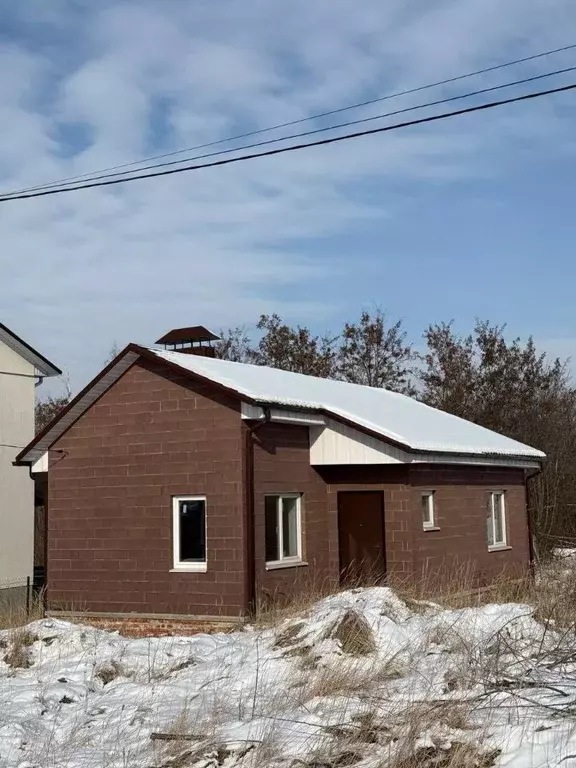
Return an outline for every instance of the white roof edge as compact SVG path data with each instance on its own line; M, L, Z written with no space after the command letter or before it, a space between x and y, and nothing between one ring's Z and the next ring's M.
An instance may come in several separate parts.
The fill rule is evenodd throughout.
M62 371L18 336L6 326L0 322L0 340L29 363L34 366L41 376L48 377L61 375Z
M429 443L422 444L406 442L404 438L389 430L384 429L362 419L355 418L354 422L357 426L378 434L383 438L400 444L405 448L413 452L439 455L452 454L456 456L490 456L508 458L546 459L546 454L541 451L526 446L529 450L525 453L513 449L495 451L478 449L468 446L454 445L448 450L445 445ZM301 408L316 412L325 411L328 415L348 421L352 421L350 415L337 409L309 402L288 399L259 397L254 398L254 402L260 405L281 405L288 408ZM247 396L245 392L240 394Z
M444 445L407 443L403 437L397 434L362 419L356 418L353 422L360 427L379 434L384 438L400 444L410 450L416 452L441 454L446 453L463 456L470 455L486 456L519 457L546 459L546 454L539 450L525 446L530 450L524 453L514 450L487 451L473 448L469 446L451 446L449 452ZM306 401L260 396L252 399L257 405L281 405L288 408L299 408L317 412L324 411L330 415L347 421L351 420L350 415L334 408L330 408L324 405ZM246 390L240 393L246 397L251 397Z
M277 405L289 408L321 411L348 422L398 444L414 453L443 454L447 456L476 456L512 458L516 457L540 462L547 457L543 452L456 416L439 410L401 394L369 387L313 377L261 366L238 363L169 352L148 346L148 351L186 370L208 379L229 389L259 405ZM343 385L353 389L354 393L378 391L379 395L393 400L395 409L406 406L407 400L415 408L440 415L445 424L464 423L470 432L494 436L499 447L469 443L410 440L404 435L372 420L329 402L293 396L293 390L304 387L305 380L310 382L310 386L325 392ZM290 390L289 396L274 394L269 390L282 378L283 391ZM262 382L262 388L257 392L253 383L258 379L268 379L270 383ZM347 390L348 397L352 396L352 390ZM221 369L214 372L212 368Z

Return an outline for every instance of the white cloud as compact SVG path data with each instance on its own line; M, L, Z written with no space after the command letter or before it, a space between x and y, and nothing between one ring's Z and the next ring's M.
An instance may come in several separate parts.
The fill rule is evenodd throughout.
M74 194L0 205L1 319L70 371L75 388L99 367L113 340L150 342L173 325L202 323L213 326L241 323L275 309L295 320L317 322L324 328L347 300L330 291L332 275L346 267L370 282L370 267L359 253L346 265L313 246L314 242L382 224L395 204L387 182L412 180L440 184L498 171L502 155L521 137L533 145L566 128L551 103L531 109L529 124L521 110L458 124L454 122L223 168ZM278 4L260 0L184 3L177 0L91 3L60 0L57 5L31 2L17 5L21 35L0 48L0 66L11 75L0 82L0 123L4 128L0 151L1 186L6 190L124 162L151 151L151 128L158 102L164 106L164 138L152 151L165 151L288 120L404 86L417 84L561 43L556 32L576 19L570 0L448 0L432 3L335 0ZM62 145L65 127L81 129L91 144L75 155ZM378 180L382 187L366 202L362 185Z

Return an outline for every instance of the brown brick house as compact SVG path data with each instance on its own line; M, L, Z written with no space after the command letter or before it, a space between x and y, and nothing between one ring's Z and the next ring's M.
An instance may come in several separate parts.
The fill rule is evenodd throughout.
M543 453L398 394L373 388L214 359L209 346L190 343L191 332L163 338L179 351L128 345L18 457L18 463L38 468L48 464L47 596L49 610L80 610L103 614L154 616L243 617L265 596L288 593L312 581L334 581L350 574L360 581L367 571L410 574L468 561L484 581L506 568L523 569L530 563L531 552L525 488L527 477L541 467Z

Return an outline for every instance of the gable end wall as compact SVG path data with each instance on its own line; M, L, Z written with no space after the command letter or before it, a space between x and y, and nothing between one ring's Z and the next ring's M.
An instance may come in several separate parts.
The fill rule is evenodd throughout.
M49 474L48 555L48 605L51 610L214 616L240 616L246 612L246 575L244 550L242 426L237 402L204 384L192 384L188 376L180 376L144 359L129 369L52 447L65 452L61 457L52 451ZM185 494L207 496L208 571L204 573L172 573L172 496Z

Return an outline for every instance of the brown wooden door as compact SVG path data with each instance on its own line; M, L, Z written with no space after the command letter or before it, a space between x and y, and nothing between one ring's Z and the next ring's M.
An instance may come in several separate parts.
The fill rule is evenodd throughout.
M349 584L371 584L379 582L385 576L385 553L383 496L382 492L373 492L338 492L339 546L341 582Z

